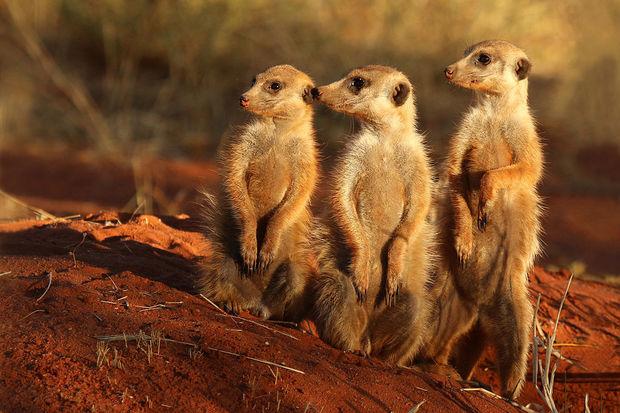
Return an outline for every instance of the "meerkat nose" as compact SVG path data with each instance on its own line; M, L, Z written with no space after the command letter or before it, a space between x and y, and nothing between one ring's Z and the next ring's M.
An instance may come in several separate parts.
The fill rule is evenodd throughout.
M240 105L243 107L247 107L249 103L249 99L244 95L241 95L240 98Z
M313 99L318 100L319 96L320 98L321 93L317 87L315 87L311 89L311 94L313 98Z
M447 79L452 79L452 78L454 74L454 68L451 66L449 66L445 68L444 73Z

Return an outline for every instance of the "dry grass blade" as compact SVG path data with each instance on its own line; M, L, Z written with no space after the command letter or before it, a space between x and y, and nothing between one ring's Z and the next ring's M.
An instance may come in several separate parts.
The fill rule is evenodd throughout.
M8 275L12 273L12 271L8 271L0 273L0 277L3 276Z
M198 295L203 298L205 300L220 312L223 314L228 316L229 314L227 313L217 305L211 300L201 293Z
M227 316L232 318L235 319L245 321L250 323L261 327L271 332L278 334L280 334L295 340L299 340L300 339L292 335L267 326L256 321L249 319L241 317L228 314L226 314Z
M305 375L306 373L300 370L293 368L280 364L269 361L248 356L211 347L207 347L208 350L210 350L229 355L240 357L257 362L284 369L290 371Z
M60 218L44 210L27 204L21 201L15 197L4 191L0 189L0 194L8 199L13 202L29 210L34 213L39 217L43 219L58 220Z
M423 400L416 405L410 409L408 413L417 413L422 405L427 401L425 400Z
M136 335L128 335L126 334L118 335L96 336L95 339L107 342L120 341L128 342L129 341L140 341L147 340L169 342L188 346L197 347L197 345L193 343L181 341L176 340L163 337L158 337L154 331L151 335L147 335L141 331Z
M107 343L102 341L98 341L97 344L96 349L97 361L96 359L97 367L99 367L100 368L104 363L108 365L109 365L109 361L108 357L109 347Z
M34 314L40 312L45 312L45 310L39 309L38 309L31 312L25 316L20 319L20 321L24 320Z
M488 390L487 389L475 387L476 388L461 388L460 391L467 392L478 392L483 393L487 395L496 399L500 399L503 400L503 397Z
M32 60L39 64L52 83L65 95L82 116L82 122L84 127L88 132L90 136L102 149L111 150L115 147L108 124L87 90L78 80L68 77L54 60L35 31L27 21L25 17L25 3L13 0L5 2L10 17L21 38L25 50Z
M555 381L555 375L557 368L558 360L564 359L554 347L561 313L565 302L573 279L573 275L571 275L568 281L562 298L559 305L556 319L551 332L547 337L546 341L542 338L538 337L536 326L537 326L537 315L540 304L540 294L538 299L534 314L533 343L533 352L532 356L533 368L533 383L537 392L552 413L559 413L553 398L553 388ZM540 347L545 349L544 360L539 359L538 351ZM555 357L554 366L551 366L552 357Z
M159 303L154 305L148 306L143 306L137 305L134 307L140 308L140 312L150 311L154 310L163 309L173 309L178 307L184 303L180 301L178 302L169 302Z
M538 338L537 331L540 335L540 331L537 330L538 325L539 326L537 318L538 312L540 306L541 294L539 293L537 298L537 302L535 307L533 321L533 327L532 331L533 337L532 362L533 366L532 367L533 383L535 388L538 389L538 369L539 365L538 360Z
M113 350L114 354L113 358L110 364L114 367L118 368L122 370L124 367L123 360L120 352L115 348Z
M287 325L293 327L298 327L299 325L298 323L289 321L275 320L262 320L263 322L271 324L283 325Z
M75 245L70 253L69 253L73 259L74 267L77 267L76 252L76 251L85 241L87 236L87 232L83 232L81 241L76 245Z
M229 316L235 325L238 326L238 324L234 318L230 315L227 313L211 300L201 293L198 295L205 300L216 309L224 315Z
M37 297L36 302L38 302L46 295L49 290L51 286L52 280L52 272L50 271L46 271L46 274L48 278L48 283L46 288L42 295L38 298Z

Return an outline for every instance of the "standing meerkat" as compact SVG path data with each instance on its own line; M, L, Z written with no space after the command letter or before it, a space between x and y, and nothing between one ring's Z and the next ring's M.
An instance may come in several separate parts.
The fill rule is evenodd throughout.
M361 129L351 140L332 173L332 193L329 220L317 231L318 267L315 282L314 318L322 338L339 349L373 355L396 364L408 364L421 346L429 307L425 287L429 265L428 252L432 231L428 218L431 200L431 170L422 137L416 130L416 112L411 83L400 71L384 66L368 66L351 71L344 79L313 90L315 98L332 109L355 117L361 122Z
M543 163L541 146L527 102L530 63L525 53L513 44L503 41L484 41L468 48L463 59L445 68L445 75L452 84L474 91L475 102L465 115L451 142L443 181L445 185L445 231L442 235L443 245L444 271L439 273L435 289L438 306L432 338L424 354L445 365L451 356L458 372L465 379L469 379L487 343L491 343L496 349L503 396L515 399L521 391L525 378L533 310L528 294L528 272L539 249L540 216L540 200L536 187L541 177Z
M252 87L240 97L240 103L243 108L256 115L255 119L231 134L222 144L218 153L221 175L221 196L217 199L211 195L206 197L207 236L212 243L213 253L204 266L198 288L209 298L234 313L246 310L265 318L295 318L301 310L299 301L305 287L304 247L310 224L309 201L317 180L317 154L313 124L312 94L313 81L304 73L289 65L279 65L268 69L254 78Z

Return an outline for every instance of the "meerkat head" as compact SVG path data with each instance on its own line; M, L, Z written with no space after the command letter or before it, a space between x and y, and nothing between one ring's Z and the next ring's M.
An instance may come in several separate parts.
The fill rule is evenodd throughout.
M280 65L271 67L254 77L251 88L240 97L240 105L245 109L258 115L284 119L290 119L302 116L311 110L313 99L311 93L314 83L309 76L290 65Z
M491 40L478 43L466 49L462 59L448 66L444 72L446 77L452 84L484 93L499 95L511 90L528 77L531 66L530 62L524 51L509 42L498 40Z
M330 84L313 89L312 94L314 98L332 109L355 117L363 121L373 123L387 123L394 121L394 115L411 118L412 121L415 116L414 99L412 85L405 75L397 70L386 66L372 65L353 70L343 78Z

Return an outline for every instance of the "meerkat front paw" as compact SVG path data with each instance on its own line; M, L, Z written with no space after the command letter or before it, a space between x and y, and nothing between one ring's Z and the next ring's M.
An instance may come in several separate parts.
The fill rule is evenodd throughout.
M491 208L489 202L483 202L482 199L479 205L477 221L478 229L483 232L486 228L489 222L489 212Z
M458 259L461 266L465 264L469 258L472 252L473 248L473 235L470 229L465 229L467 230L455 231L455 248Z
M368 288L369 284L369 270L367 260L362 258L357 258L352 266L352 274L351 279L356 295L358 303L363 303L366 301Z
M388 307L394 306L398 294L404 266L404 258L407 246L407 243L403 237L395 237L391 245L388 255L388 264L386 282L385 300Z
M360 352L364 357L370 356L372 349L371 341L369 336L365 333L360 340Z
M244 308L243 307L239 302L231 300L229 300L222 303L220 303L221 307L228 313L234 315L238 315L242 312Z
M362 276L356 275L352 277L353 286L355 290L358 303L363 303L367 300L368 281L368 277L363 275Z
M250 235L248 234L241 239L241 243L240 247L241 251L241 257L246 270L247 274L251 274L256 270L258 249L257 244L256 236L254 234Z
M479 231L484 231L489 222L489 214L495 198L495 188L490 173L486 172L483 176L481 180L477 222Z
M250 309L250 313L256 317L257 317L263 320L268 320L271 316L272 315L270 310L264 304L260 304L251 308Z
M278 239L272 238L267 238L261 247L258 259L258 268L261 272L266 270L269 265L273 262L276 256L280 243Z
M386 285L385 301L387 306L390 307L394 306L400 289L400 277L388 277Z

